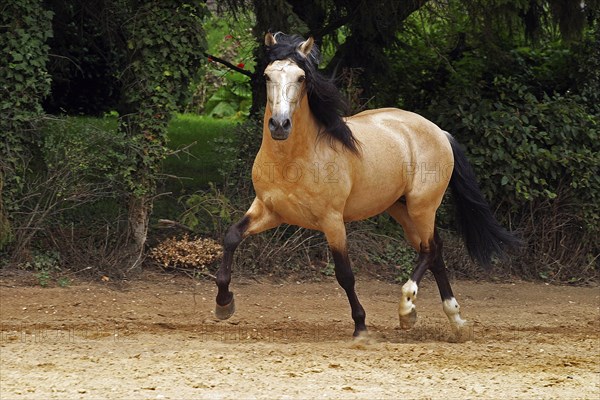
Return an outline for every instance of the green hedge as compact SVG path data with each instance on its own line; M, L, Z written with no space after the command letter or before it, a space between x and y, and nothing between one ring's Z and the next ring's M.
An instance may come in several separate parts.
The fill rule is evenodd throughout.
M46 69L48 58L48 47L46 42L52 34L51 23L52 13L44 9L42 0L17 0L3 3L0 9L0 80L0 131L0 188L2 196L0 203L0 250L11 240L12 234L8 216L19 208L18 200L25 181L31 155L39 144L39 138L35 129L35 125L43 114L40 101L49 94L50 86L50 79Z
M578 63L586 63L587 54L564 48L545 52L527 50L515 51L504 66L493 65L477 54L469 54L457 63L444 91L428 108L427 112L434 121L454 135L466 147L470 161L475 167L482 189L504 223L519 231L528 244L525 254L515 258L512 266L520 275L572 281L584 280L597 274L595 266L599 251L596 238L600 233L600 130L597 106L582 89L598 87L597 74L586 77L585 84L578 87L575 80L567 76ZM593 51L599 44L590 43Z

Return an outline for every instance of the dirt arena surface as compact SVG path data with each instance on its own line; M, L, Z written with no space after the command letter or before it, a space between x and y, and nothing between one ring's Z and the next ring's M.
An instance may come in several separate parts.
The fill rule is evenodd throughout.
M234 276L237 313L227 322L215 322L213 311L216 289L211 282L198 282L187 278L148 274L143 280L121 283L78 283L66 288L27 287L10 279L0 279L0 399L230 399L260 398L409 399L418 398L539 399L600 399L600 292L597 287L571 287L526 283L492 283L454 282L454 290L465 317L473 324L468 342L455 343L433 282L426 280L421 286L417 303L419 319L413 331L399 331L396 308L401 286L360 277L356 288L366 310L370 337L352 340L353 326L345 294L333 279L314 283L241 281Z

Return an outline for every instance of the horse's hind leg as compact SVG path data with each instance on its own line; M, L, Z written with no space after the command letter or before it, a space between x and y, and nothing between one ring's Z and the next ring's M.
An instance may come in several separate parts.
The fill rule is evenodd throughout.
M429 198L420 200L407 198L407 204L397 202L387 210L403 227L408 240L419 253L417 264L410 278L403 286L398 310L401 329L410 329L415 324L417 316L415 303L418 292L418 286L427 270L432 268L441 254L434 237L436 205L440 202L433 201Z
M410 329L416 322L417 318L416 307L415 303L417 298L418 290L418 286L424 274L430 267L432 265L435 254L429 251L430 247L421 246L418 259L417 264L411 275L411 278L401 287L402 295L400 299L398 311L399 315L400 325L401 329Z
M216 275L216 282L218 289L216 300L215 316L220 319L227 319L232 316L235 311L235 306L233 294L229 289L229 285L231 280L231 267L235 250L244 238L250 235L255 234L279 225L280 221L278 216L269 211L259 199L255 199L249 210L242 219L229 228L225 236L223 245L224 251L222 263Z
M402 227L404 231L406 239L413 248L418 252L420 251L420 244L421 240L418 232L412 221L409 216L406 204L400 201L398 201L395 203L386 210Z
M460 307L453 294L446 272L443 256L443 243L434 227L434 211L424 213L411 217L405 204L398 202L387 210L393 218L401 224L409 241L419 252L418 263L410 278L402 288L402 296L399 306L399 312L400 324L403 329L410 329L416 321L416 308L415 303L418 291L418 285L427 269L431 270L436 280L443 304L443 308L450 321L453 332L458 335L466 322L460 317ZM422 238L428 241L423 242Z
M398 201L390 207L387 211L396 221L402 225L406 238L413 248L419 252L419 257L410 279L402 286L402 296L400 300L398 313L399 315L400 325L402 329L410 329L416 323L417 317L415 301L416 301L418 290L418 286L424 274L430 266L432 257L429 251L429 246L423 248L421 240L421 235L414 222L409 215L407 207L405 203Z
M466 321L461 318L460 313L460 307L453 294L446 272L445 265L443 259L443 246L442 241L436 230L427 247L422 245L416 268L408 281L402 288L402 297L400 301L399 310L399 315L401 328L408 329L412 327L416 321L416 313L415 302L418 290L418 286L423 276L427 269L431 270L434 276L442 299L443 309L450 322L452 330L456 335L458 339L465 339L462 336Z
M449 320L453 331L457 337L457 339L461 339L462 330L467 322L460 317L460 307L453 294L446 272L445 264L443 260L443 243L436 230L434 236L434 240L436 248L436 256L433 263L430 268L436 280L442 301L443 309Z
M346 232L343 220L340 214L339 218L329 217L327 221L322 222L322 229L325 234L333 256L335 265L335 275L338 282L345 291L347 295L351 308L352 317L355 324L355 328L353 336L356 337L367 330L365 323L365 319L366 315L364 309L360 303L355 290L355 280L348 255L346 241Z

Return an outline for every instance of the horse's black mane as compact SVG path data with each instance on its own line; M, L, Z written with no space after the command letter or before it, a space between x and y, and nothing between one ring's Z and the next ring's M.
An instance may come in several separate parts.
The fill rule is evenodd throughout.
M274 61L289 59L296 63L306 74L306 83L308 100L310 108L317 121L321 124L320 135L325 135L332 140L338 140L349 150L358 154L358 142L341 116L347 115L348 107L346 101L335 85L333 81L323 76L317 69L321 58L316 44L306 58L298 52L298 46L305 40L301 37L296 35L288 35L281 33L274 34L277 43L272 46L267 46L266 51L268 64Z

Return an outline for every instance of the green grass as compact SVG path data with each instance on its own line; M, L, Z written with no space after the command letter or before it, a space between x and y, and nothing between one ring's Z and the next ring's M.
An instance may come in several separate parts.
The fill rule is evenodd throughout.
M170 195L158 197L154 203L153 218L161 218L178 219L179 214L183 211L182 206L178 199L209 187L210 182L219 184L222 180L219 169L223 161L223 155L215 150L215 139L232 136L236 124L233 120L218 119L190 114L180 114L172 119L168 128L168 149L178 152L164 160L162 172L169 176L158 189L160 193L170 193Z
M177 154L166 159L163 165L163 173L178 177L178 179L169 179L165 186L166 190L178 194L190 193L208 187L209 182L220 183L222 179L218 171L223 160L221 160L222 155L216 152L214 146L214 140L221 137L231 136L237 122L230 120L218 119L188 114L182 114L175 117L168 126L169 136L168 147L172 150L181 150Z

